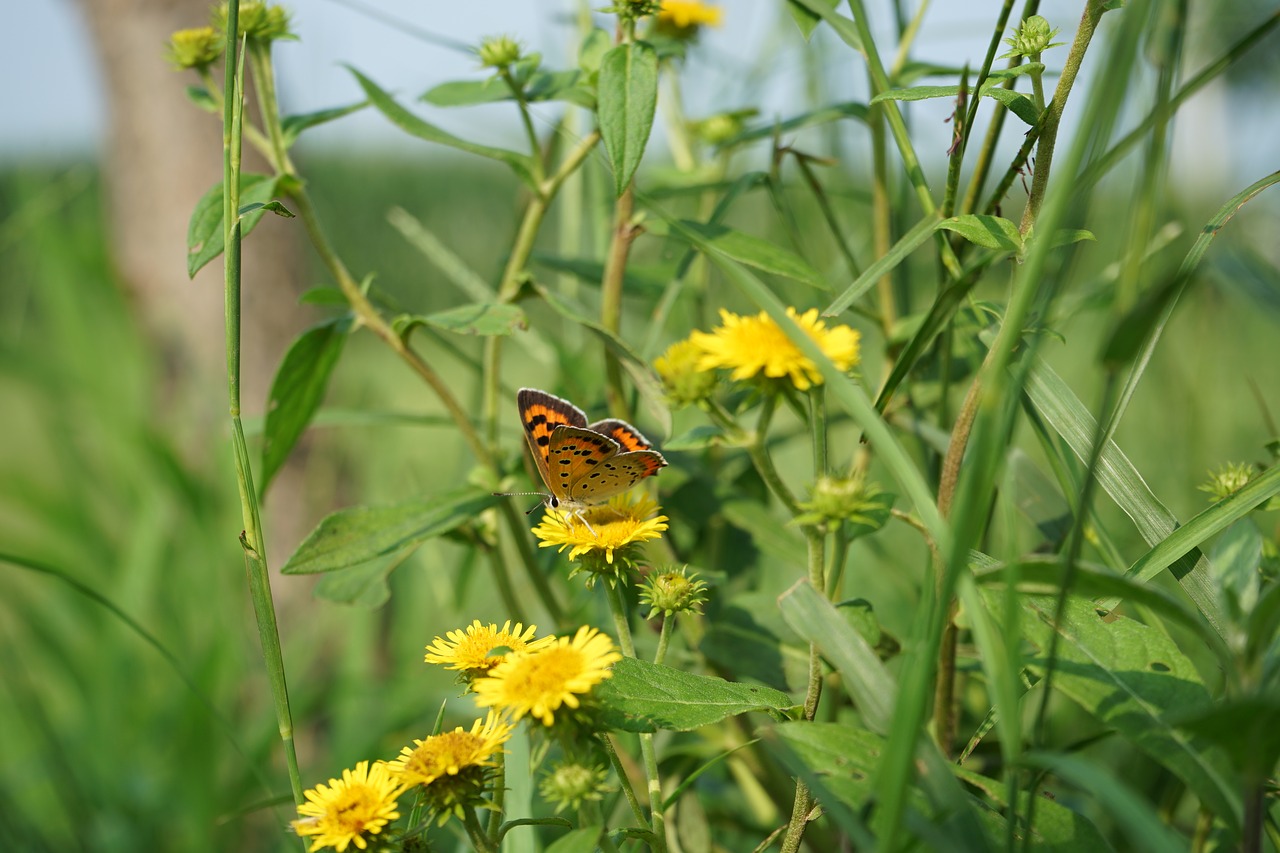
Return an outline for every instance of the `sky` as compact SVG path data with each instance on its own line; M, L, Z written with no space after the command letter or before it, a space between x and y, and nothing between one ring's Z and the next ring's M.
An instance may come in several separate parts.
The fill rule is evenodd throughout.
M488 0L448 4L437 0L298 0L290 4L300 41L279 44L276 53L284 112L299 113L360 101L360 93L345 64L352 65L407 102L441 81L484 77L472 54L440 44L441 40L474 46L486 35L511 34L542 54L547 67L566 66L579 0ZM0 163L97 152L102 144L106 116L94 52L76 0L42 0L18 4L9 12L14 32L31 33L31 38L10 39L0 65L7 83L0 96L8 120L0 124ZM725 26L707 32L685 67L685 110L694 117L754 104L765 117L786 117L801 111L806 51L778 0L723 0ZM1213 185L1220 181L1247 183L1262 175L1265 157L1205 158L1195 152L1223 147L1224 106L1210 95L1194 100L1175 137L1175 163L1186 162L1188 179ZM916 42L914 58L981 63L998 0L934 1ZM420 147L370 109L308 133L305 143L313 146L385 149ZM516 144L519 132L507 104L463 109L414 106L428 120L482 142ZM867 87L861 60L822 26L814 39L829 47L824 73L830 101L864 100ZM949 100L911 105L923 158L939 157L949 141ZM1040 11L1070 34L1082 8L1082 0L1048 0ZM877 26L890 24L882 3L870 2ZM1066 55L1062 47L1047 59L1051 69ZM1249 117L1234 117L1236 133ZM1258 133L1268 127L1255 115ZM1087 68L1078 86L1088 84ZM540 117L549 124L553 112Z

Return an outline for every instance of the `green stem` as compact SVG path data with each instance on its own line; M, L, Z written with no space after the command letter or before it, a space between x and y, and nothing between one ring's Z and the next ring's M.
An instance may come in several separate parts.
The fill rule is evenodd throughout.
M1107 9L1106 0L1090 0L1087 4L1052 99L1045 111L1040 126L1039 139L1031 192L1020 225L1020 230L1024 235L1029 231L1038 216L1048 184L1059 125L1069 95L1098 22Z
M474 850L478 853L497 853L497 849L489 840L479 822L473 808L464 808L463 813L463 823Z
M769 426L776 407L777 393L766 392L763 400L754 435L751 442L747 447L748 453L765 484L784 505L792 517L800 513L796 499L779 475L768 452L767 445L767 435Z
M647 782L647 789L650 811L650 827L653 833L652 849L661 853L666 850L661 781L652 732L638 734ZM619 644L625 656L633 658L637 657L629 623L622 585L610 585L607 596L619 638Z
M498 841L502 823L505 794L505 752L499 749L495 757L496 767L494 775L491 801L492 807L489 811L489 817L486 830L486 836L496 845Z
M654 658L654 663L660 665L664 662L672 630L672 626L675 620L674 614L669 613L664 615Z
M517 104L526 136L533 164L533 174L536 182L540 183L543 179L543 171L542 158L540 154L541 148L532 122L524 92L511 75L510 66L504 66L499 69L499 73L511 92Z
M634 205L634 185L629 185L615 203L613 234L604 267L601 290L601 323L606 330L616 335L620 333L624 276L631 245L636 235L632 220ZM630 418L623 387L621 363L610 349L605 348L606 392L610 413L616 417Z
M855 279L862 274L862 269L853 253L837 219L826 193L817 178L805 155L793 152L795 161L803 177L813 193L821 214L848 268L850 275Z
M636 795L628 774L609 735L601 734L599 739L603 746L618 779L627 800L638 823L643 826L647 823L643 808Z
M233 0L228 4L227 37L225 63L223 126L223 175L224 287L228 395L236 473L244 526L240 539L244 553L247 577L265 663L295 803L300 805L304 799L293 734L293 726L286 678L266 556L263 531L250 460L241 421L240 374L241 316L241 226L239 218L243 107L243 58L239 50L241 43L237 38L239 1Z
M997 144L1008 110L997 101L964 197L959 209L960 214L973 212L995 154ZM1005 0L999 15L976 84L980 88L988 76L1014 4L1014 0ZM972 127L981 98L974 98L965 120ZM1034 14L1039 0L1028 0L1022 18ZM1006 67L1012 69L1021 63L1023 57L1016 55L1009 59ZM1012 77L1003 84L1004 88L1011 89L1015 83ZM963 141L966 149L969 136Z

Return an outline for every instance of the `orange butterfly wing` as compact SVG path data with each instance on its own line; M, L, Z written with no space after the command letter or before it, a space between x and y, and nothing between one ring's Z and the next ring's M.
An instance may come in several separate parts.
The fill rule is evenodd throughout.
M558 490L560 477L552 478L549 466L551 436L558 426L585 427L587 420L584 413L566 400L536 389L521 388L516 396L523 429L531 452L545 485L559 499L565 495Z

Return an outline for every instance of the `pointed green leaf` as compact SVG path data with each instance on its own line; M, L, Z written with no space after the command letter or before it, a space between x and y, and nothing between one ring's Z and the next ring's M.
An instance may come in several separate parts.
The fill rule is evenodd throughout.
M822 107L785 120L759 126L746 130L722 143L722 147L731 147L755 140L773 137L775 133L784 133L809 127L820 126L844 119L854 119L865 122L869 112L867 104L859 102L843 102Z
M968 214L944 220L938 224L938 228L956 233L978 246L985 248L1016 253L1022 248L1022 238L1016 224L1007 219L989 215Z
M796 0L787 0L787 10L795 22L803 38L808 41L822 18L816 13L810 10L807 5L801 3ZM839 0L814 0L814 2L820 2L832 12L839 6Z
M512 90L502 78L496 76L480 81L451 81L436 85L421 96L420 100L441 107L476 105L512 99Z
M689 731L748 711L767 711L777 716L795 707L795 701L787 694L767 687L729 682L631 658L624 658L613 668L613 676L596 687L595 696L603 707L606 723L611 729L638 732L651 732L657 730Z
M288 116L282 119L281 126L286 148L292 147L302 132L310 128L333 121L354 113L368 106L370 102L366 100L358 103L301 114Z
M331 373L341 354L351 326L350 317L342 317L316 326L306 331L293 342L283 358L270 389L264 427L261 492L265 493L272 479L284 462L322 402Z
M616 195L621 196L629 184L640 162L651 131L657 100L658 58L652 46L644 42L631 42L611 48L603 57L598 81L598 117L602 138L614 175Z
M983 97L989 97L999 102L1030 127L1036 125L1039 120L1039 113L1031 99L1022 93L1001 87L995 87L983 92Z
M701 247L704 243L713 247L725 256L748 266L797 281L822 290L831 290L822 275L797 254L769 242L719 224L706 224L689 220L680 220L677 227L672 223L671 235L688 239L685 235L690 231L702 239L693 245Z
M271 212L283 218L297 218L294 214L280 202L275 200L264 203L260 203L256 202L242 206L239 210L239 215L242 220L249 214L258 211L263 213L267 212Z
M211 113L221 113L221 108L206 88L202 86L187 86L185 92L189 100L195 105L202 110Z
M598 848L601 835L604 830L602 826L593 826L575 829L561 836L545 848L545 853L594 853Z
M458 334L488 336L504 336L512 334L515 330L527 328L527 320L523 311L519 306L507 303L480 303L456 308L427 315L402 315L393 320L393 328L402 336L417 325L427 325Z
M429 123L408 111L386 92L354 68L349 68L371 103L398 127L415 137L505 163L530 188L537 189L537 182L533 175L532 161L528 156L511 151L473 143L455 136Z
M468 487L435 498L414 500L389 506L375 507L354 507L338 511L325 517L300 546L281 571L285 574L321 573L358 565L417 546L427 539L450 531L469 521L499 499L491 494Z
M222 182L220 181L204 194L193 211L189 224L187 242L187 267L189 277L193 277L202 267L222 253L224 245L223 200ZM255 203L266 204L276 192L276 181L267 175L246 173L241 175L241 203L247 205ZM248 236L265 212L259 209L244 216L242 220L242 236Z
M789 5L797 6L828 23L839 38L847 45L855 50L861 50L861 42L855 22L839 14L835 10L839 4L830 0L788 0Z

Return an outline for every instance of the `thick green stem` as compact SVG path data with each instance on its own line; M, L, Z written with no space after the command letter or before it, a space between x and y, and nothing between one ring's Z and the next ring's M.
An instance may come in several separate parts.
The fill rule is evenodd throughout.
M243 58L239 53L240 42L237 38L239 2L233 0L228 4L227 37L225 60L223 132L224 161L223 184L224 289L228 395L235 466L244 527L240 537L253 606L295 803L300 805L304 800L293 735L293 727L279 634L270 582L260 511L241 420L240 376L241 314L241 225L239 220L243 105Z
M664 663L665 658L675 618L674 614L665 614L663 619L656 651L655 650L654 663L660 665Z
M767 433L777 403L777 394L766 392L761 407L754 436L747 448L748 453L765 484L784 505L791 516L799 515L800 510L793 494L782 480L775 467L767 448Z
M496 853L497 849L490 841L479 822L473 808L464 808L463 813L463 823L474 850L478 853Z
M647 822L643 808L636 795L625 767L622 762L610 737L606 734L601 734L599 738L619 780L620 785L638 823L644 826Z

